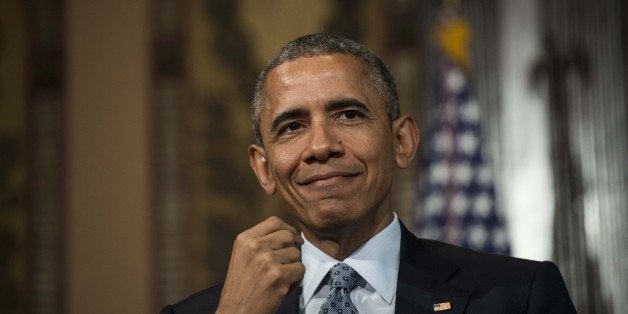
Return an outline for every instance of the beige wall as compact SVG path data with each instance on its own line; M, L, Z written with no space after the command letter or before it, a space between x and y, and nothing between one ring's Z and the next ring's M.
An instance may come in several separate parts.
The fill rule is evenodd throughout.
M67 136L68 152L67 279L65 292L67 313L147 313L155 310L150 307L150 279L149 179L149 158L147 114L148 105L148 0L129 1L123 0L103 1L67 0L66 5L67 49Z

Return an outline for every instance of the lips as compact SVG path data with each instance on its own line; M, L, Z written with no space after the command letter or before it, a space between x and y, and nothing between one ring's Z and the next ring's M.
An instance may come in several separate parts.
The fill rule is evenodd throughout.
M331 169L312 169L298 176L295 181L300 185L307 185L336 178L340 179L354 177L360 175L363 171L357 167L343 167L343 170Z
M346 172L338 171L333 171L329 172L318 174L313 175L306 178L302 181L297 183L301 185L306 185L314 183L320 181L322 181L338 177L352 177L358 175L359 173Z

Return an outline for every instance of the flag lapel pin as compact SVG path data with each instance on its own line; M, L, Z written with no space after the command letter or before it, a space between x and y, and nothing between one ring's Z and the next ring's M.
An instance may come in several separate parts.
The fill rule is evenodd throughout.
M439 303L433 304L433 308L434 312L449 310L451 309L451 305L450 302L442 302L444 303Z

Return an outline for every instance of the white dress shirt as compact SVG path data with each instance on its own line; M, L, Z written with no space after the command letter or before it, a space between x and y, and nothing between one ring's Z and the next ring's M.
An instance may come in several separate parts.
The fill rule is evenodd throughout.
M343 261L339 261L327 255L312 244L302 235L305 241L301 248L302 260L306 270L302 283L302 293L300 299L300 312L309 314L318 312L329 294L328 272L336 263L343 262L349 265L362 277L357 288L350 293L351 300L360 313L394 313L399 260L401 231L397 216L394 212L394 220L384 229L359 248Z

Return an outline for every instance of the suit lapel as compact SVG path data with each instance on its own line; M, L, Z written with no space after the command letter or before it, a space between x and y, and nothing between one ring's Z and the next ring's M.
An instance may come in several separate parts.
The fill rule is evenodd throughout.
M467 305L470 296L470 292L446 282L458 271L457 266L446 260L431 253L426 244L412 235L401 223L401 237L400 260L395 310L396 313L441 313L435 311L434 306L440 304L445 307L448 302L451 309L442 311L444 313L463 313ZM300 286L286 297L276 312L282 314L299 313L299 299L302 291Z
M396 303L396 313L435 313L435 305L440 305L441 309L451 307L441 313L464 313L471 293L448 283L448 279L458 271L457 266L442 258L430 253L429 248L406 229L402 223L401 227L402 233Z
M300 286L299 288L292 291L289 295L285 297L282 303L278 309L277 309L276 313L281 314L288 314L299 313L299 301L302 290Z

